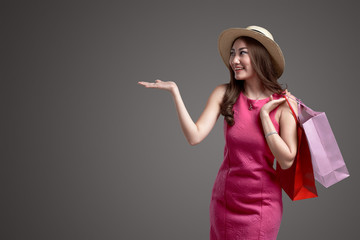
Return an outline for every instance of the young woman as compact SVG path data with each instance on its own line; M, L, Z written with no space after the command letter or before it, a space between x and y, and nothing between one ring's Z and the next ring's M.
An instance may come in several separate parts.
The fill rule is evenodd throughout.
M280 226L282 215L282 192L275 175L274 164L274 157L282 169L289 168L293 163L297 150L296 123L289 107L283 98L284 92L289 93L281 87L277 81L283 72L285 63L281 49L274 40L270 32L263 28L256 26L252 26L245 28L231 28L222 32L219 38L219 52L230 72L230 82L216 87L210 96L203 112L195 124L192 120L182 100L178 87L174 82L157 80L153 83L145 82L138 83L148 88L155 88L169 91L173 96L182 129L189 143L195 145L201 142L209 133L214 126L221 113L224 117L225 144L224 153L224 160L221 166L214 184L210 206L210 240L276 239ZM296 111L296 101L290 101Z

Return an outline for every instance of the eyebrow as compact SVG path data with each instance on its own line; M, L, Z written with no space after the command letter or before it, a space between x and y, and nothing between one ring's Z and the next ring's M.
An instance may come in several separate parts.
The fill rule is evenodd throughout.
M248 49L246 48L248 47L243 47L241 48L237 49L239 50ZM233 48L231 48L231 51L235 51L235 49Z

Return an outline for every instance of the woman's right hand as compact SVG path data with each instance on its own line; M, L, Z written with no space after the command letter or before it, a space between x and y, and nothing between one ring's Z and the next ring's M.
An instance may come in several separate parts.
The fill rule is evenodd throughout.
M167 81L165 82L158 79L154 81L156 82L145 82L141 81L137 83L147 88L154 88L159 89L166 90L172 93L177 89L177 87L176 83L171 81Z
M155 80L155 82L138 82L138 84L143 86L147 88L154 88L161 89L169 91L172 95L174 100L180 123L181 127L186 138L191 145L195 145L201 142L209 133L214 126L220 114L220 106L224 96L226 89L226 85L221 85L215 88L215 89L210 96L203 112L196 123L194 122L189 114L181 97L180 92L175 82L167 81Z

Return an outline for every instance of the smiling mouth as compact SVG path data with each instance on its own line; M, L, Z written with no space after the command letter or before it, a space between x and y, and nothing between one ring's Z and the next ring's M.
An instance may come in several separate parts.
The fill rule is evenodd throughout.
M235 70L233 71L237 71L244 70L244 68L242 67L237 67L233 69Z

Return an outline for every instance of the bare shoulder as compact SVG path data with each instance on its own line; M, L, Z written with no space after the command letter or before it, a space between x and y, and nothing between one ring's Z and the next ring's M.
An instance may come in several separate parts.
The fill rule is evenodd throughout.
M227 88L228 84L220 84L222 85L218 85L214 90L214 92L217 92L219 94L225 94L225 92Z
M291 106L297 116L298 112L297 102L296 100L297 98L289 92L286 93L287 99L288 99L290 104L291 104ZM281 103L280 109L281 107L282 112L285 111L292 114L291 110L288 103L285 101L282 105Z
M225 94L227 87L228 84L222 84L220 85L219 85L213 90L212 95L213 96L220 101L222 101L223 98Z

